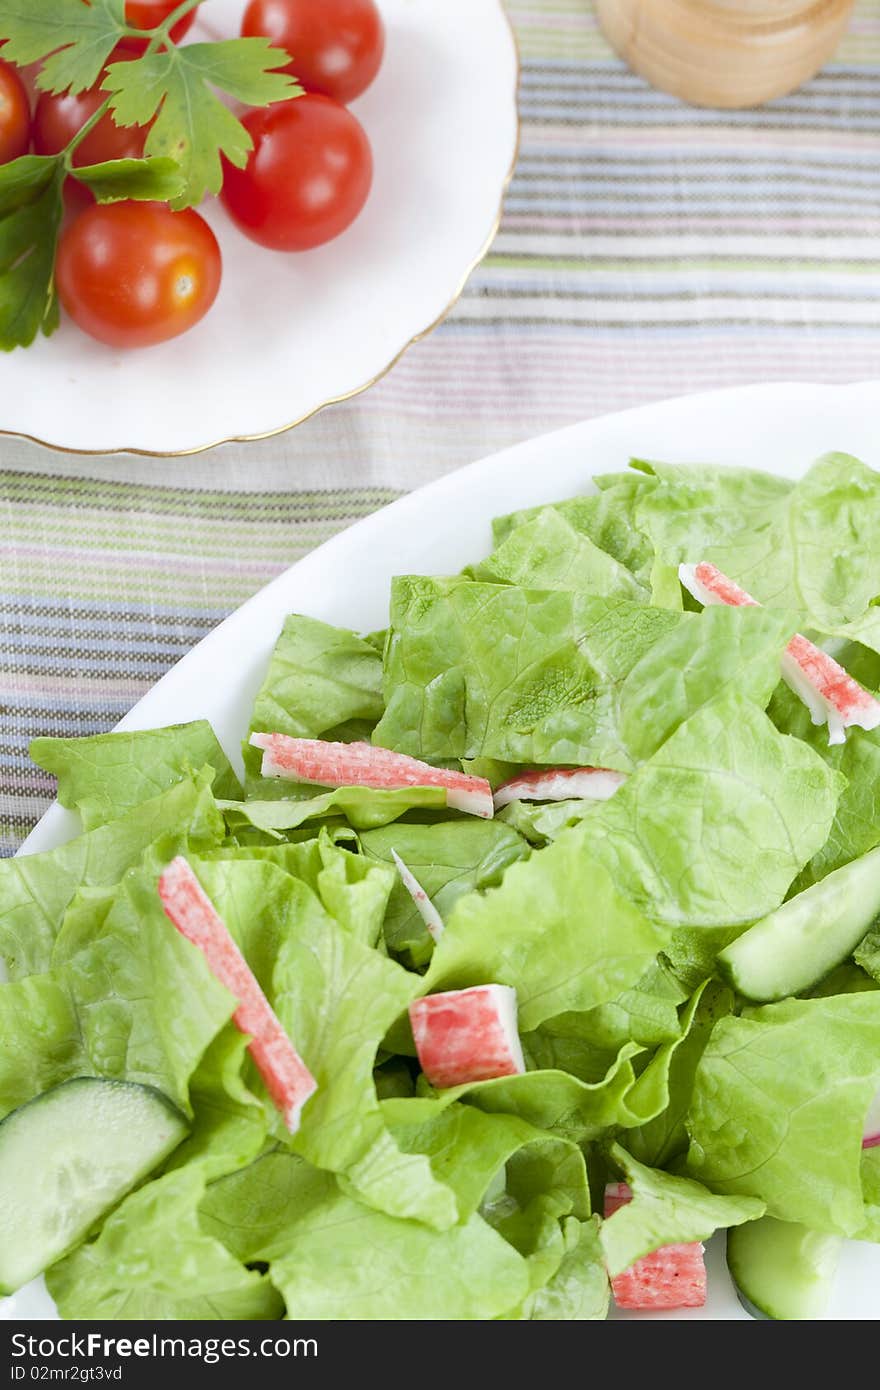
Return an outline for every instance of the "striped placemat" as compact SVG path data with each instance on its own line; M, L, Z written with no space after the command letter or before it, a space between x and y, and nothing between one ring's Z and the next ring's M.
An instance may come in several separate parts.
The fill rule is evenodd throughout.
M589 0L510 0L523 60L521 157L498 238L449 319L369 392L274 440L174 461L75 458L0 439L0 853L11 853L52 796L50 781L27 763L26 746L33 733L106 730L194 641L271 577L341 527L430 478L508 443L579 419L670 395L760 380L841 381L880 376L880 7L875 0L861 0L837 58L808 87L757 112L698 111L652 90L617 62L598 32Z

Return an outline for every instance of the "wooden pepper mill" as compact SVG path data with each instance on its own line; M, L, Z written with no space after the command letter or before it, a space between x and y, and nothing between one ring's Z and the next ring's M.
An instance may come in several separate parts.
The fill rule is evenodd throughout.
M751 107L795 90L817 72L833 55L850 17L855 0L595 0L600 24L611 44L632 69L655 86L696 105L723 108Z

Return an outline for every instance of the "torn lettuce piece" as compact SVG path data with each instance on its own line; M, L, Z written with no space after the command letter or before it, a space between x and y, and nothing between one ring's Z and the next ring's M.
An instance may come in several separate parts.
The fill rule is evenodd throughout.
M517 990L520 1031L529 1032L546 1019L570 1010L584 1011L616 999L622 991L640 980L668 936L619 893L609 872L587 851L577 828L567 832L547 848L509 866L500 885L483 893L469 893L455 903L423 984L430 992L494 983L509 985Z
M696 1069L718 1020L732 1013L734 1006L734 996L731 990L713 980L707 980L698 988L689 1025L671 1054L666 1079L667 1101L654 1117L629 1132L626 1139L627 1148L635 1159L651 1167L665 1168L686 1152L689 1143L685 1120L692 1098Z
M354 829L371 829L386 825L413 809L446 811L447 803L445 789L438 787L408 787L389 789L376 789L354 786L323 791L309 783L307 797L292 799L249 800L245 802L221 801L219 805L233 834L241 824L250 825L276 839L310 821L342 815ZM307 784L286 784L300 788Z
M800 610L807 624L823 630L860 619L877 594L874 540L880 520L880 476L850 455L834 453L819 459L796 485L765 473L739 469L649 464L658 484L638 499L635 511L637 525L650 537L662 558L673 563L711 561L765 605Z
M391 865L393 849L397 851L445 920L455 903L467 893L498 884L509 865L528 855L528 845L513 829L497 822L469 818L430 825L397 824L361 833L360 843L368 862ZM415 966L426 964L433 952L433 942L411 897L395 874L384 925L385 941L389 951Z
M376 742L401 752L434 761L487 756L509 762L616 766L626 771L631 763L615 734L612 691L644 652L676 623L673 615L622 600L602 599L565 591L535 591L509 586L408 576L392 581L391 633L385 659L386 712L373 734Z
M880 730L865 731L855 727L848 728L844 744L829 745L826 726L813 726L807 708L787 686L780 684L767 711L780 730L805 742L832 768L845 778L834 819L828 837L799 875L796 886L798 892L880 844L880 810L878 806L877 787L880 782Z
M198 1208L205 1191L205 1173L199 1165L192 1164L151 1182L127 1197L107 1219L97 1239L77 1250L47 1271L47 1286L64 1319L182 1320L270 1320L283 1316L283 1299L265 1276L247 1269L218 1240L202 1229Z
M190 778L207 766L214 770L213 792L218 797L240 799L240 784L207 719L144 731L113 732L87 737L63 738L41 737L30 742L31 760L58 778L58 800L65 806L78 812L87 831L119 818L134 807L161 795L176 783Z
M215 979L201 951L184 939L167 920L158 896L155 872L135 869L126 875L107 914L99 910L91 923L82 911L60 930L53 955L53 975L69 997L82 1035L83 1073L153 1085L190 1115L189 1082L209 1044L225 1026L236 1006L235 998Z
M375 860L351 851L336 841L327 827L322 827L316 838L298 843L285 842L270 846L227 847L203 856L209 859L251 860L274 864L304 883L313 891L336 922L368 945L375 946L379 940L391 890L396 880L393 870Z
M0 1119L25 1102L86 1070L79 1024L69 993L54 975L47 973L29 976L15 982L0 984Z
M603 1076L594 1082L585 1082L562 1070L548 1069L456 1087L442 1093L442 1100L448 1104L465 1097L468 1103L488 1112L516 1115L536 1128L580 1143L600 1137L610 1127L628 1128L642 1123L647 1115L631 1105L634 1096L638 1107L640 1077L636 1075L632 1060L643 1051L634 1043L624 1047Z
M569 1040L575 1047L601 1053L616 1052L630 1040L647 1047L677 1039L681 1035L678 1008L688 997L687 992L668 968L655 960L637 981L616 998L589 1011L564 1013L545 1021L540 1030L544 1039Z
M83 834L52 850L0 861L0 952L13 979L49 969L54 941L68 907L79 888L108 887L116 884L160 836L170 842L176 836L177 852L188 847L208 849L220 843L223 835L223 823L212 796L209 775L180 781L158 796L133 807L117 820Z
M386 657L386 712L375 732L374 739L399 751L433 759L492 759L510 763L607 767L627 772L652 753L688 716L728 688L763 706L779 681L779 659L796 623L792 615L760 609L712 609L700 614L667 611L622 600L594 598L581 593L539 591L499 585L406 577L393 581L392 633Z
M691 1179L672 1175L643 1165L632 1157L616 1142L609 1149L609 1158L623 1174L633 1194L632 1199L602 1222L600 1240L609 1273L613 1278L644 1256L664 1246L704 1241L716 1231L757 1219L765 1213L764 1203L754 1197L717 1195Z
M266 676L255 700L249 732L276 732L303 738L331 737L345 741L366 738L383 712L381 648L349 631L302 615L288 615L273 652ZM267 799L286 794L275 779L263 779L260 774L261 754L245 742L244 751L248 794Z
M807 1000L790 1000L745 1011L742 1017L722 1018L715 1026L697 1068L693 1096L686 1123L690 1138L687 1172L718 1193L753 1195L765 1202L769 1215L840 1235L856 1235L865 1220L860 1175L863 1123L870 1103L880 1084L880 991L867 991Z
M384 1101L381 1110L390 1130L403 1152L424 1154L429 1158L435 1177L455 1191L460 1221L479 1209L495 1177L504 1176L503 1190L521 1201L551 1190L562 1196L564 1209L584 1219L590 1214L589 1193L583 1156L574 1142L540 1131L515 1115L484 1112L472 1106L448 1102L443 1098L416 1097Z
M564 519L576 532L587 537L632 572L643 585L648 582L654 558L654 549L649 539L638 530L635 519L635 508L640 495L647 492L656 485L655 480L639 472L610 475L592 480L598 491L558 502L519 511L497 518L493 522L494 544L499 547L517 528L550 511Z
M629 569L604 550L599 548L586 534L577 531L557 509L544 508L512 531L488 558L469 568L468 573L478 582L507 583L538 590L560 589L581 591L599 596L644 600L648 594Z
M854 962L871 977L873 981L880 983L880 929L876 925L868 932L854 952Z
M520 1320L605 1320L608 1312L610 1288L599 1238L599 1218L595 1216L585 1223L574 1218L562 1219L563 1254L558 1267L545 1285L531 1293L517 1315Z
M257 1157L267 1139L267 1110L243 1080L248 1039L231 1022L215 1038L206 1050L190 1080L190 1098L193 1114L190 1136L174 1151L166 1166L169 1170L199 1165L210 1181L242 1167Z
M331 1174L319 1171L293 1154L276 1151L211 1186L201 1207L204 1227L242 1261L269 1261L272 1280L282 1292L292 1319L353 1320L458 1320L495 1318L520 1305L529 1290L526 1261L476 1214L444 1231L381 1213L343 1193Z
M729 691L693 714L614 796L577 827L565 833L580 843L582 853L602 861L618 888L657 922L673 927L744 927L779 906L797 873L827 840L843 781L816 753L797 739L780 735L760 709Z
M428 1162L423 1156L402 1154L386 1129L372 1076L377 1052L384 1034L418 991L419 981L336 923L309 888L273 863L231 859L193 861L193 868L236 941L300 1056L319 1086L304 1108L298 1133L289 1137L275 1122L276 1135L313 1164L341 1175L348 1189L375 1207L444 1228L456 1221L455 1198L449 1189L434 1179Z

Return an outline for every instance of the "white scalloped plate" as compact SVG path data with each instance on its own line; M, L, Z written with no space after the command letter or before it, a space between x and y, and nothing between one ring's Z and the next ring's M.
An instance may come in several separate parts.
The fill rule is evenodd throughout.
M374 630L386 624L389 582L396 573L452 573L489 549L491 516L584 491L592 475L624 467L630 456L757 467L796 478L818 454L832 450L851 452L880 470L880 382L850 386L766 385L681 398L587 422L526 442L446 476L359 522L306 557L255 596L184 657L121 721L120 728L145 728L203 717L210 719L231 758L240 766L239 744L284 615L293 610L361 630ZM877 1320L880 1316L880 1246L851 1242L845 1250L830 1320ZM663 1318L745 1319L725 1267L721 1240L709 1246L709 1301L704 1309L686 1313L650 1315ZM26 853L55 847L77 833L76 817L56 805L48 811L22 847ZM0 1318L53 1317L52 1306L40 1279L0 1305Z
M66 321L54 336L7 356L0 369L0 433L20 434L65 451L188 454L228 440L273 435L301 422L323 406L358 394L384 374L410 344L429 331L449 311L498 228L502 196L513 170L518 134L516 95L518 64L515 43L501 0L378 0L388 28L385 59L375 83L351 108L363 123L374 149L374 183L368 203L357 221L338 239L307 254L282 254L259 247L240 234L214 199L201 209L219 237L225 266L219 298L206 318L185 336L157 347L123 352L96 343ZM237 36L246 0L209 0L192 31L192 38Z

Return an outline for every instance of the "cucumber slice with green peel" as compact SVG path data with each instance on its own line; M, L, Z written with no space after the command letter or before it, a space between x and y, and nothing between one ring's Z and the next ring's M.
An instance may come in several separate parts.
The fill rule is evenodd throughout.
M811 1320L821 1318L826 1309L833 1289L843 1238L766 1216L730 1230L727 1236L727 1263L742 1302L755 1315L777 1320Z
M815 985L851 954L880 912L880 846L820 880L753 925L718 955L718 964L725 977L741 995L759 1002L777 1001Z
M0 1124L0 1293L12 1293L81 1242L94 1222L155 1168L189 1134L188 1122L172 1103L150 1086L93 1078L77 1078L61 1084L10 1113Z

